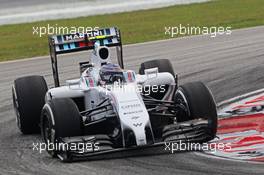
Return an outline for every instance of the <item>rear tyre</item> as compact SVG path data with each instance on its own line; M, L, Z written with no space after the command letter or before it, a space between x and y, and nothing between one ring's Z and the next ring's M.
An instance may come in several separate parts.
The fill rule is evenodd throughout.
M42 111L41 120L41 134L44 141L47 145L57 145L58 142L59 144L59 139L65 137L69 137L78 136L82 135L82 120L78 109L76 105L73 101L72 99L62 98L64 99L53 99L46 104L44 106ZM59 151L60 150L52 149L47 149L47 151L51 156L55 157Z
M175 76L175 75L172 64L171 63L168 59L156 59L158 60L153 60L145 62L142 63L139 70L139 74L141 74L141 75L145 74L145 70L148 69L154 68L158 68L158 72L162 73L163 72L167 72ZM149 96L153 97L153 98L161 100L168 91L169 87L168 85L162 85L160 86L159 86L156 92L151 91L152 88L150 87L145 87L144 90L143 94L147 94ZM175 83L177 83L176 81L175 79Z
M182 122L197 119L204 119L208 120L208 131L207 129L208 138L203 141L208 141L212 139L216 136L217 126L217 114L216 105L212 95L208 88L201 82L191 82L193 83L188 83L181 86L180 86L175 95L175 102L178 103L184 104L187 110L186 111L185 115L182 115L177 118L177 122Z
M145 70L148 69L154 68L158 68L158 72L162 73L163 72L167 72L175 76L175 75L172 64L171 63L168 59L156 59L158 60L153 60L145 62L142 63L139 70L139 74L143 75L145 74ZM162 86L158 86L158 88L156 91L156 92L151 91L152 88L150 87L144 87L143 95L144 94L153 97L153 98L161 100L168 91L169 87L168 85L160 85ZM175 82L177 85L176 79Z
M39 125L40 120L41 110L45 103L45 95L48 89L47 86L45 79L41 76L27 76L29 77L25 77L19 78L14 81L14 85L12 88L13 104L15 111L17 122L18 127L20 131L24 134L28 134L39 133L40 130Z
M173 76L175 75L172 64L171 63L168 59L156 59L158 60L153 60L144 62L142 63L139 70L139 74L143 75L144 73L145 75L145 69L148 69L157 67L159 72L168 72L172 74Z

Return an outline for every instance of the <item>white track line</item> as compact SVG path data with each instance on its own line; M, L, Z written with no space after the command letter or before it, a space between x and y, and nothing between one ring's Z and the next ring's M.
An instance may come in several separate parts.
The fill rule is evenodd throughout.
M217 107L220 108L221 108L229 104L239 101L243 99L248 98L252 96L254 96L264 92L264 88L262 89L261 89L248 93L242 95L226 100L223 101L217 104Z

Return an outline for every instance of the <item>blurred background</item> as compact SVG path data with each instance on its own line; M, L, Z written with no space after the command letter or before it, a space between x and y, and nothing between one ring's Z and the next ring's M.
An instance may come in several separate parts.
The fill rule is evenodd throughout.
M187 4L197 2L204 2L209 0L44 0L0 0L0 24L9 24L29 22L42 20L53 19L71 18L85 16L100 14L107 14L117 12L131 11L135 10L155 8L159 7L163 7L180 4Z

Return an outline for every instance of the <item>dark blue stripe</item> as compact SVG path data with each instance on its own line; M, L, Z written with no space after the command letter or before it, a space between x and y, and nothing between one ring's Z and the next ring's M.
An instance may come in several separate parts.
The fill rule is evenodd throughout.
M62 36L60 35L57 36L58 43L61 43L62 41Z
M108 27L106 30L105 28L106 35L110 35L110 29Z

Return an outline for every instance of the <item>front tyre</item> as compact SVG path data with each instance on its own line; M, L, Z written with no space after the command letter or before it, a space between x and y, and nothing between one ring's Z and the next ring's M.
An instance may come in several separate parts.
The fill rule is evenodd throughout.
M214 138L215 138L217 129L217 114L216 105L212 95L208 88L201 82L191 82L180 86L175 95L175 102L178 103L184 104L186 108L186 111L185 115L182 115L177 118L177 121L182 122L198 119L204 119L208 120L208 131L207 129L208 138L203 141L208 141Z
M44 141L47 145L47 151L51 156L55 157L59 151L57 145L58 147L58 142L60 138L67 137L79 136L82 135L82 120L78 109L76 105L73 101L72 99L62 98L64 99L53 99L46 104L44 106L42 111L41 120L41 134Z

